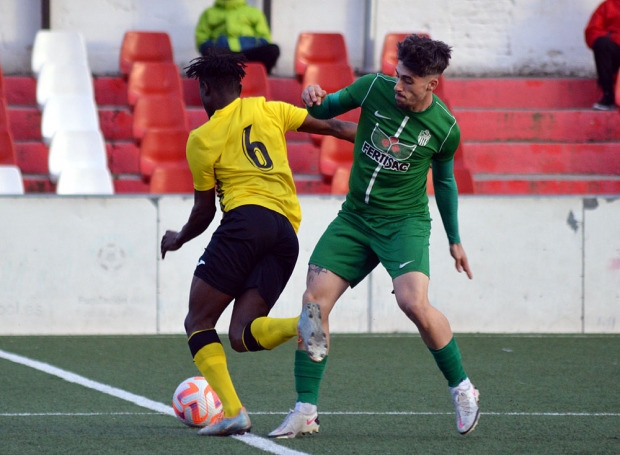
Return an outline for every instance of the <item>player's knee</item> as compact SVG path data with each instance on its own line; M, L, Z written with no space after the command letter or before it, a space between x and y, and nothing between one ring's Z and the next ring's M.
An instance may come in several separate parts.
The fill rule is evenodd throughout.
M430 308L430 303L427 297L423 295L410 295L409 297L397 299L398 304L401 309L410 319L414 320L418 320L422 318L427 310Z
M247 352L248 350L245 346L241 333L231 332L229 334L229 338L230 344L233 350L237 352Z
M186 333L188 337L192 334L197 331L196 325L194 319L191 314L192 313L188 313L186 317L184 322L184 326Z
M304 292L303 299L304 304L308 302L312 302L318 304L320 308L321 307L323 306L324 299L318 294L314 293L312 290L308 289Z

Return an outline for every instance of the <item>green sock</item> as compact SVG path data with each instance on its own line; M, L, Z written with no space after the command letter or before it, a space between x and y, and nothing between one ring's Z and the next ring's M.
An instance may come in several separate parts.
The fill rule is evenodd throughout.
M295 376L296 390L298 394L297 402L310 403L318 406L318 395L321 381L327 360L327 355L322 361L317 363L310 360L305 350L297 350L295 354L295 365L294 372Z
M433 350L429 348L439 368L444 375L448 382L449 387L455 387L462 381L467 378L462 365L460 352L458 346L454 337L453 337L449 343L444 347L438 350Z

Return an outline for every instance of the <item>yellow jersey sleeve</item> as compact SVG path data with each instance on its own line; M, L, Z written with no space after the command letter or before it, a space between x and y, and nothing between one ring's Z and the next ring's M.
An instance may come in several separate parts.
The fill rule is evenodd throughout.
M267 102L266 105L274 114L278 118L282 120L283 129L286 131L296 131L302 125L308 114L306 110L283 102L274 101L272 102Z
M208 191L215 187L215 177L214 164L218 157L218 154L208 148L206 136L199 133L200 128L191 132L189 136L186 148L186 157L193 177L194 185L194 189L200 191Z

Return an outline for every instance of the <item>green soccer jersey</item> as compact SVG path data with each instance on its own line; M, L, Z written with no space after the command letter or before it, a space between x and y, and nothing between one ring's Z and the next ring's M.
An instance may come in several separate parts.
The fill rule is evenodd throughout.
M353 165L349 182L349 189L343 209L373 215L394 215L411 214L428 216L427 177L432 161L447 162L453 159L460 140L460 131L455 118L440 99L433 94L433 104L423 112L416 112L400 109L395 102L395 78L379 74L370 74L360 78L348 87L336 93L332 111L326 114L324 105L308 108L311 115L322 118L334 116L361 106L358 130L355 141Z

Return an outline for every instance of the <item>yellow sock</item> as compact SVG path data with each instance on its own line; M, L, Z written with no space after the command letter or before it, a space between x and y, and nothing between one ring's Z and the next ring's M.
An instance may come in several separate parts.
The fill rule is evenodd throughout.
M261 346L268 350L272 349L297 336L297 324L300 316L289 318L259 317L252 322L250 328L252 335Z
M227 363L225 353L223 347L220 343L210 343L199 350L194 357L194 362L199 370L217 394L222 403L225 417L233 417L237 415L241 409L242 405L238 397L227 368Z

